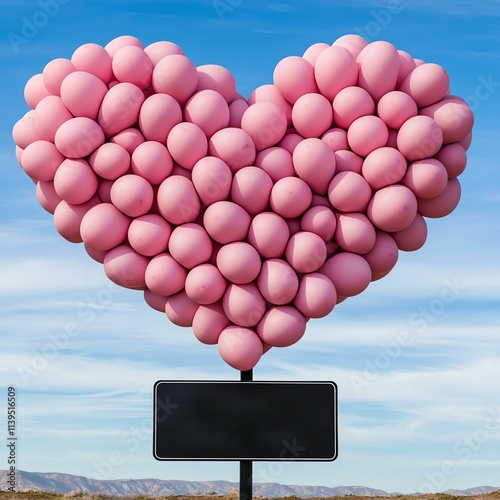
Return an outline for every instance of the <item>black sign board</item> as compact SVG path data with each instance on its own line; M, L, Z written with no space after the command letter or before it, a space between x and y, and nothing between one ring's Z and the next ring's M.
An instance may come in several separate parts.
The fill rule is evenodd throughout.
M158 460L192 460L317 461L332 461L337 457L337 386L332 382L196 381L158 381L154 387L154 444L153 455Z

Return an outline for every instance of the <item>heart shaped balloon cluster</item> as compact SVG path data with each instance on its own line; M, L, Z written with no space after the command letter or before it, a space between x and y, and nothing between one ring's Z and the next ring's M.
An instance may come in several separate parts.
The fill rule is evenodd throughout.
M327 316L338 302L362 292L371 282L387 275L397 262L398 252L418 250L427 238L426 217L444 217L453 211L460 199L459 175L464 171L474 116L464 100L450 94L448 74L441 66L419 60L383 41L368 43L358 35L345 35L331 45L319 43L308 48L302 57L290 56L276 64L273 83L259 87L246 99L236 92L235 79L228 70L215 64L196 67L176 44L164 41L146 46L132 36L117 37L105 47L89 43L78 48L70 59L55 59L26 83L25 98L31 109L12 129L20 165L36 184L36 195L41 205L53 215L57 231L70 242L83 242L90 257L103 264L106 275L120 286L143 291L146 302L179 326L190 326L201 343L217 344L222 358L235 369L251 370L268 348L291 346L303 336L308 319Z

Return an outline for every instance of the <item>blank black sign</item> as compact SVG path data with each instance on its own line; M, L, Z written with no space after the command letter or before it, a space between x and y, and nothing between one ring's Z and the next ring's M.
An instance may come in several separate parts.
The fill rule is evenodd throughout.
M154 457L158 460L238 460L331 461L337 457L337 386L332 382L275 382L159 381L154 386Z

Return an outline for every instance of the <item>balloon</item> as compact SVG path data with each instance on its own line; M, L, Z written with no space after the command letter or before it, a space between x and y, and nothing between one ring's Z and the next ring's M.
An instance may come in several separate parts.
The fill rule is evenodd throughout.
M203 131L208 139L217 131L227 127L229 123L230 115L229 107L223 96L214 90L209 89L205 89L194 94L187 103L184 109L184 117L187 122L191 122L198 126Z
M306 323L304 316L294 307L290 306L276 306L269 309L257 326L257 332L260 338L269 345L277 347L286 347L292 345L300 340L305 333Z
M226 279L233 283L240 284L250 283L256 279L261 270L261 261L259 253L253 246L248 243L242 241L229 243L221 247L217 254L216 261L217 267Z
M268 259L264 261L257 279L257 284L260 292L265 299L270 303L276 305L282 305L290 303L294 298L298 290L299 284L299 280L295 271L285 260L277 259Z
M166 56L157 62L152 73L152 84L156 93L161 93L171 95L182 107L197 90L198 82L198 73L195 66L186 56L179 54L172 54Z
M309 318L320 318L328 315L333 309L337 301L337 295L335 287L330 279L321 273L311 273L304 276L301 281L297 294L293 302L294 306L305 316Z
M310 138L302 141L295 149L293 153L293 166L298 177L305 181L314 193L322 195L326 194L330 183L335 174L336 169L335 156L333 152L323 140L316 138Z
M310 93L316 93L318 89L315 78L315 69L307 60L297 56L290 56L281 60L276 66L273 75L273 80L274 84L280 93L289 103L294 104L300 96Z
M17 160L33 184L38 202L53 216L55 228L68 242L82 243L89 257L102 264L105 274L119 286L142 291L146 303L179 327L192 327L195 337L204 344L217 345L221 359L237 370L250 370L271 347L289 347L303 338L308 320L328 316L339 303L364 291L370 283L388 275L397 264L399 251L415 251L423 246L428 236L426 218L446 217L457 207L461 196L459 177L465 170L475 116L464 99L450 94L448 73L439 65L422 61L384 41L371 42L351 33L329 43L314 43L300 56L287 56L275 66L272 84L260 85L246 98L238 92L231 71L217 64L195 65L175 42L159 41L145 47L135 36L119 36L104 46L88 43L76 49L70 59L57 58L27 82L23 93L30 109L15 123L12 132Z
M306 138L320 137L325 132L332 126L333 112L331 104L329 100L321 94L314 93L310 93L299 97L293 106L292 113L292 121L293 125L299 134Z
M159 253L150 260L145 272L145 282L149 290L156 294L163 296L169 296L174 295L184 289L187 273L186 269L179 264L169 253Z
M252 330L231 325L223 330L219 336L218 345L219 352L223 360L234 368L241 371L247 371L253 369L260 359L263 353L263 347L262 342L256 333Z

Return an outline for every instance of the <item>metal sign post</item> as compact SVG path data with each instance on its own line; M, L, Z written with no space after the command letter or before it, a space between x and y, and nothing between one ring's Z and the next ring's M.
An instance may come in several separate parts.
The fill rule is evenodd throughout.
M240 485L239 500L252 500L252 485L253 479L252 475L253 463L251 460L241 460L240 463ZM241 372L240 379L243 382L253 381L253 370L246 371Z

